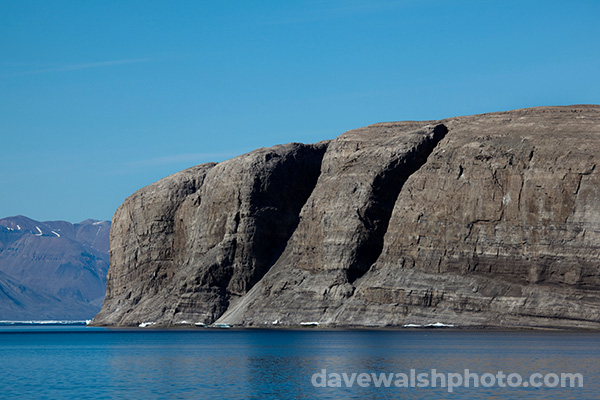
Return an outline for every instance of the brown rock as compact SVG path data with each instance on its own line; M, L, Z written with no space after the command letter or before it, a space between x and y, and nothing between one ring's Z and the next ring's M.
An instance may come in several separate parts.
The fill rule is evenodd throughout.
M111 269L107 294L103 309L93 321L99 324L134 325L149 321L167 325L185 321L211 323L227 309L229 302L242 295L259 280L275 261L298 223L298 213L315 186L327 142L314 145L290 144L261 149L218 164L206 164L175 174L141 190L126 200L115 214L111 245Z
M128 199L115 215L112 227L133 225L145 228L115 231L111 245L112 256L107 299L95 323L122 325L150 321L168 325L184 320L191 322L217 322L247 326L298 325L303 322L318 322L323 326L379 326L424 325L436 322L465 326L600 327L600 193L597 163L600 152L600 105L538 108L447 119L440 121L385 123L350 131L330 142L323 158L324 144L312 146L290 145L262 149L220 164L196 168L205 180L184 195L173 195L184 182L177 174L158 192L146 188L139 192L143 201ZM151 230L153 207L166 207L170 229ZM159 205L139 211L148 201Z

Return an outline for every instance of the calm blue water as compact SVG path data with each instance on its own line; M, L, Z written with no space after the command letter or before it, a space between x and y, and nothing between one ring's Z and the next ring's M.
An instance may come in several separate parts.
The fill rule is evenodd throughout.
M185 331L111 330L82 327L0 327L0 398L9 399L334 399L598 399L600 395L600 333L409 331L313 331L209 330ZM311 377L325 369L327 373L377 372L400 373L415 369L419 372L434 369L441 372L461 372L466 368L476 373L516 372L528 377L533 373L580 372L584 377L584 388L472 388L459 387L449 394L445 388L358 387L313 387Z

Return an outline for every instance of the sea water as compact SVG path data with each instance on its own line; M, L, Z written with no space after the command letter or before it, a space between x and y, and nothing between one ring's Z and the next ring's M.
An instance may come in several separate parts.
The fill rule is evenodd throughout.
M502 332L433 330L365 331L268 330L203 329L189 330L126 330L93 328L82 326L0 326L0 399L541 399L600 399L600 334L585 332ZM525 381L533 374L577 373L583 375L583 387L503 387L499 385L472 387L461 386L450 389L439 378L435 385L419 385L414 374L431 374L432 369L438 374L463 374L465 369L477 374L520 374ZM379 381L379 387L374 383L381 375L394 378L388 385Z

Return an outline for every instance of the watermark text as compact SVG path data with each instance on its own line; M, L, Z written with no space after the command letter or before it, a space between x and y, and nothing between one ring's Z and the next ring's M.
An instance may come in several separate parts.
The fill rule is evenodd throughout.
M457 388L483 387L487 388L496 387L531 387L568 388L583 387L583 375L579 373L534 373L526 377L516 373L505 373L501 370L494 373L475 373L467 369L460 373L446 372L442 373L434 369L424 372L412 369L407 372L392 373L356 372L348 373L328 372L325 368L320 371L312 375L311 382L314 387L363 387L388 388L392 387L405 388L446 388L448 392L453 392Z

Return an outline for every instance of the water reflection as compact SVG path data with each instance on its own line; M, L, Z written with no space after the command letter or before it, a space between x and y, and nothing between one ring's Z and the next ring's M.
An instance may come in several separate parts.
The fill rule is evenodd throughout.
M121 331L8 334L0 332L1 381L0 390L8 398L25 397L36 398L41 387L47 398L64 398L195 399L199 398L282 399L444 399L448 398L459 399L595 399L600 388L597 366L600 359L600 335L595 333L405 331L211 331L138 331ZM310 377L324 369L329 373L408 373L412 369L421 372L460 373L467 369L474 373L516 372L527 378L532 373L580 372L585 376L584 388L458 388L450 395L445 388L352 387L348 388L313 387Z

